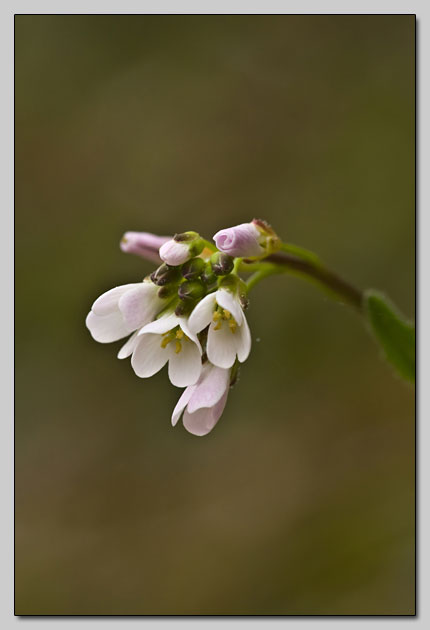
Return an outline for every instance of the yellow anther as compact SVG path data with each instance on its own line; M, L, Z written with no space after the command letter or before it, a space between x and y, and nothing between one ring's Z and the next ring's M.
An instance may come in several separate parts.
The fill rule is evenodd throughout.
M232 333L235 333L237 328L237 324L235 320L234 319L230 319L228 322L229 327Z
M175 342L175 353L178 354L181 350L182 349L181 342L177 339Z
M218 330L220 329L222 324L222 320L220 319L214 328L214 330Z
M169 343L174 339L175 339L175 331L171 330L164 333L162 335L162 339L161 344L160 344L162 348L166 348Z
M161 347L163 348L167 348L165 347L170 343L171 339L167 336L166 336L162 339L161 343Z
M229 320L231 318L231 314L228 310L224 309L224 319L225 319Z
M222 317L222 315L219 311L215 311L213 315L213 321L215 322L219 321Z
M178 329L176 333L176 338L178 339L182 339L184 336L184 331L183 333L182 329Z

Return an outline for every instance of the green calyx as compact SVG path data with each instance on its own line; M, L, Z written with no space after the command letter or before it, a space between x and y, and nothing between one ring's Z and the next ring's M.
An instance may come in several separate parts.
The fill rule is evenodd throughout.
M178 283L180 276L180 269L177 267L170 266L164 263L150 275L152 282L158 286L164 286L173 283Z
M233 258L227 254L218 251L213 254L210 259L211 266L213 273L217 276L226 276L232 272L234 267L234 258Z
M194 257L199 255L203 250L205 246L205 241L200 236L197 232L192 231L188 231L183 233L177 234L174 235L173 240L178 243L182 243L188 245L190 256Z
M215 286L218 280L218 277L213 273L211 263L209 262L204 264L206 265L205 266L203 271L201 275L201 278L208 288L211 288Z
M196 257L191 259L182 265L181 272L183 277L187 280L195 280L200 277L205 269L206 265L205 261L202 258Z
M206 292L206 287L201 280L187 280L179 285L178 291L178 295L181 300L199 300L205 296Z

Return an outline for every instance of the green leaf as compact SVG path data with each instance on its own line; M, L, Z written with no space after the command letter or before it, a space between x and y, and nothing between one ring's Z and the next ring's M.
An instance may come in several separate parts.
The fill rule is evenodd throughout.
M415 325L404 318L390 300L380 293L374 290L370 290L365 293L364 300L365 312L373 333L383 350L387 361L393 365L401 376L407 380L415 382Z

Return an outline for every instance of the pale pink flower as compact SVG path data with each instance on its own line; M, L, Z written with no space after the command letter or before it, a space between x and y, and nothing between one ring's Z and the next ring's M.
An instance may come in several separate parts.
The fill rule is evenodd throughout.
M198 436L204 436L213 429L220 417L224 409L228 395L230 376L230 370L217 367L208 363L204 364L198 383L194 385L188 386L182 394L172 414L172 425L175 426L183 412L183 426L191 433Z
M172 238L169 236L159 236L151 233L143 232L136 232L130 231L125 233L120 242L120 249L126 253L132 253L152 262L156 263L160 263L159 248Z
M160 258L167 264L171 266L177 266L182 264L188 261L192 256L190 253L189 248L187 243L177 242L172 239L165 243L160 247L159 254Z
M215 234L213 238L219 250L234 257L257 257L264 255L264 248L260 245L261 233L253 223L243 223L243 224L220 230Z
M108 343L116 341L132 333L151 321L161 309L165 306L165 302L157 296L159 288L151 282L139 282L116 287L102 294L93 304L91 310L86 319L86 325L95 340L102 343ZM136 332L119 351L117 358L124 359L132 353L137 340Z
M178 387L184 387L196 383L200 375L202 366L201 361L202 349L197 336L189 329L187 319L171 313L165 315L146 325L139 331L131 362L136 375L142 378L146 378L155 374L168 362L168 373L171 383Z
M196 305L189 318L188 324L191 331L196 334L209 326L206 350L209 361L217 367L227 369L232 367L237 357L240 362L244 362L250 353L251 345L251 337L248 325L238 295L224 288L220 288L215 292L211 293L205 297Z
M179 266L201 253L204 247L204 242L198 233L192 231L188 231L180 234L176 234L173 238L166 242L160 247L159 254L163 261L170 266Z

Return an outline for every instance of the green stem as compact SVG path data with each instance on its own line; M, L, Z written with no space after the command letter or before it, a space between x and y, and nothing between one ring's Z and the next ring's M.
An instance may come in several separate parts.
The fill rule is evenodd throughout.
M249 292L252 288L262 280L267 277L271 275L282 273L285 270L281 269L276 265L265 265L267 266L262 266L251 275L246 282L247 291ZM252 269L245 269L245 271L252 271Z
M207 240L202 238L202 240L206 248L213 252L217 251L217 249L215 245L211 242Z
M247 280L247 286L248 290L254 287L259 281L268 276L278 273L289 273L303 277L310 281L315 283L332 296L351 306L359 311L362 311L363 305L363 295L362 291L358 289L333 272L326 268L319 262L283 252L279 252L269 256L259 263L250 263L249 265L245 263L241 266L241 271L256 272Z
M312 262L316 264L320 264L319 257L314 253L308 250L290 243L282 243L281 247L281 251L291 254L297 257L307 261Z
M234 263L233 269L233 273L237 274L242 264L242 258L235 258Z

